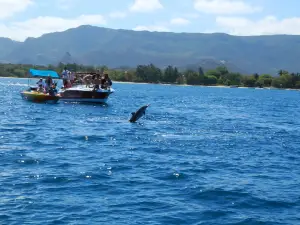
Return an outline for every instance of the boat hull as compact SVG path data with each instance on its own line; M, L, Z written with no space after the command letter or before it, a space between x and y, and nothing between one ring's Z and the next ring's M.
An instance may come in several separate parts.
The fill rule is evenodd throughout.
M61 101L66 102L82 103L98 103L102 104L103 102L103 104L107 102L108 99L92 99L76 98L61 98Z
M60 98L59 96L51 96L48 94L41 93L33 91L25 91L21 92L22 99L29 101L39 103L51 103L53 104L58 102Z
M113 92L113 90L103 90L93 91L93 89L89 88L81 87L77 87L75 88L70 88L60 92L61 100L65 102L75 102L94 103L106 103L108 99L108 98Z

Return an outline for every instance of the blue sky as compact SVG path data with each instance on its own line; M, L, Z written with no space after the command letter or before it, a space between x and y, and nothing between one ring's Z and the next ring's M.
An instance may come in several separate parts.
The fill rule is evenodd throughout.
M159 31L209 33L216 32L223 32L235 35L254 35L277 34L300 34L300 16L299 12L300 1L293 0L289 0L287 5L283 0L105 0L8 0L0 0L0 36L22 41L29 37L38 37L45 33L60 31L86 24L103 27L139 30Z

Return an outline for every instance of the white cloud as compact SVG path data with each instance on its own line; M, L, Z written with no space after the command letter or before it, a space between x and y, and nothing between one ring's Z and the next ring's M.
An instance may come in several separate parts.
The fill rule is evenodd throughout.
M152 26L138 26L133 29L133 30L138 31L152 31L163 32L167 32L170 30L167 27L158 25L154 25Z
M161 4L160 0L135 0L135 1L131 7L129 9L130 11L135 12L150 12L155 11L161 9L163 9L163 5Z
M225 15L226 14L247 14L256 12L262 10L262 8L251 5L242 0L195 0L194 5L195 9L201 12L211 14Z
M57 17L39 17L25 21L21 22L13 22L8 25L0 24L0 37L8 37L12 39L22 41L28 37L38 37L42 35L42 34L60 31L63 31L70 28L74 28L83 25L102 25L106 24L105 19L100 15L82 15L76 18L69 19Z
M26 10L33 2L32 0L0 0L0 19L6 18L11 16L15 14L16 13Z
M244 36L253 35L264 35L285 34L289 34L300 35L300 17L287 18L280 20L273 16L268 16L260 20L253 21L246 18L240 17L217 17L216 20L217 25L222 28L225 32L235 35L246 35Z
M113 12L109 14L109 17L112 18L124 18L128 15L124 12L116 11L117 12Z
M186 19L182 18L173 18L170 22L171 25L186 25L190 23L190 21Z

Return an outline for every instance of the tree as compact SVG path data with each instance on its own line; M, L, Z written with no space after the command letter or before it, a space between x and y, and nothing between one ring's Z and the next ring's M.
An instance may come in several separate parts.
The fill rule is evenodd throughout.
M151 63L148 67L148 78L150 82L158 83L159 82L162 80L162 71L157 67L156 67L152 64Z
M207 85L216 85L218 81L217 77L209 75L210 76L205 76L204 79L204 84Z
M186 79L184 75L183 74L179 74L177 79L176 82L178 84L186 84Z
M244 76L242 80L243 85L246 87L255 87L256 85L256 80L255 76Z
M50 70L55 70L56 69L55 66L54 66L50 64L49 64L47 69Z
M264 75L259 76L259 78L257 82L261 85L259 86L266 87L270 87L272 83L273 77L271 75L267 74L262 74Z
M278 73L279 76L281 76L289 74L288 71L284 70L279 70Z
M152 64L148 65L139 65L136 69L136 75L138 79L139 80L143 82L152 82L156 83L160 81L162 78L162 73L160 69L156 67Z
M179 76L179 75L178 71L176 67L174 69L172 66L168 66L165 70L163 74L163 78L161 79L165 82L170 83L175 83L177 80Z
M199 67L198 71L199 75L199 76L204 77L204 73L202 67Z
M147 82L148 80L146 72L146 66L142 65L138 65L136 69L136 74L137 78L141 80L141 81L145 81Z
M225 75L221 76L221 78L220 78L223 83L223 84L228 85L239 85L241 84L242 76L240 73L233 73L231 72Z
M284 73L281 76L277 77L272 80L272 85L273 87L282 88L292 88L293 86L292 80L292 76L288 74Z
M219 72L220 72L220 75L223 76L227 75L229 72L227 68L228 67L222 66L220 66L215 69Z
M213 76L217 78L218 80L220 78L221 74L221 72L217 70L209 70L204 74L207 76Z
M202 81L201 78L198 73L192 70L187 70L184 74L184 75L186 79L186 83L190 85L200 85Z

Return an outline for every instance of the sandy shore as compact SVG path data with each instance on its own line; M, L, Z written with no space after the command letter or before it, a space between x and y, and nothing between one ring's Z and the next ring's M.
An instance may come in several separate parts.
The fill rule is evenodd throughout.
M207 87L225 88L230 88L230 86L220 85L213 86L199 85L195 85L179 84L171 84L157 83L153 83L133 82L117 81L111 81L115 83L130 84L153 84L157 85L172 86L192 86ZM245 88L247 88L246 86Z
M113 83L128 84L139 84L143 85L150 84L160 85L171 86L179 86L196 87L201 87L218 88L230 88L230 86L220 85L211 86L201 85L196 85L178 84L170 84L156 83L132 82L120 81L116 81L112 80ZM236 88L243 89L251 89L268 90L281 90L296 91L300 91L299 89L289 89L291 88L283 89L271 87L260 88L254 87L238 87ZM10 77L0 77L1 80L1 78L18 79L38 79L36 78L28 78ZM56 78L55 80L57 80Z

